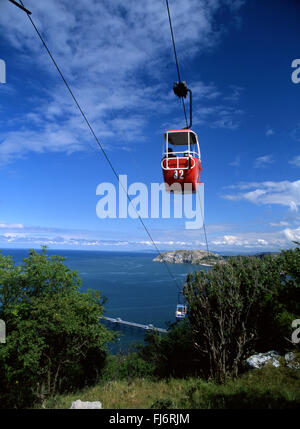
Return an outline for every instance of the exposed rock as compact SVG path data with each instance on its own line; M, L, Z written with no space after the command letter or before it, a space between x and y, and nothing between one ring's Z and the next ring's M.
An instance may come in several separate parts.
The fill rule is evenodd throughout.
M72 403L70 409L102 409L102 405L101 402L97 401L93 402L77 400L73 402Z
M158 262L163 262L179 264L190 264L209 265L213 265L220 262L224 263L224 259L222 256L215 254L211 252L207 252L202 250L176 250L174 251L163 252L155 258L154 257L153 261Z
M290 353L285 354L285 358L286 366L292 369L300 369L300 362L299 358L297 358L293 352L288 352Z
M280 364L279 360L280 356L275 350L264 353L260 353L250 356L247 360L246 358L246 363L250 369L260 369L264 367L267 363L271 363L274 367L278 367L281 365Z
M201 250L177 250L173 251L162 252L160 255L153 259L153 261L158 262L165 262L170 263L185 264L206 265L211 266L217 263L219 264L228 262L233 256L222 256L214 253ZM240 258L245 257L264 258L268 256L277 257L279 253L273 252L269 252L252 255L235 255Z

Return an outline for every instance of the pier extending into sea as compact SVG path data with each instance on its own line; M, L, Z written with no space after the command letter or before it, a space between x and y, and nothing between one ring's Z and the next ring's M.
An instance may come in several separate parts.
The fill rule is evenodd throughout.
M146 330L150 330L162 333L166 333L167 331L166 329L158 328L153 326L152 324L146 325L133 322L125 321L120 318L115 318L105 317L103 316L102 318L107 321L113 323L117 325L118 324L131 327L134 327Z

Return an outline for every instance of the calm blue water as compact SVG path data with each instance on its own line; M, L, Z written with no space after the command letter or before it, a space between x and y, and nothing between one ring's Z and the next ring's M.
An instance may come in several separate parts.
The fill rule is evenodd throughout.
M82 280L82 292L91 289L100 290L102 295L107 298L105 306L105 315L109 317L120 318L124 320L145 324L152 324L157 327L166 328L168 322L175 322L175 308L178 302L178 289L163 263L152 262L156 254L145 253L89 251L47 250L48 254L62 255L66 258L65 264L72 270L77 270ZM112 351L121 350L127 350L131 342L143 342L145 332L136 328L126 328L121 329L122 337L120 341L112 347ZM170 270L180 286L182 287L185 281L187 273L203 268L207 271L207 267L203 267L184 264L167 264ZM28 251L24 249L3 249L1 253L11 255L18 264L24 257L28 255ZM111 329L112 324L106 323Z

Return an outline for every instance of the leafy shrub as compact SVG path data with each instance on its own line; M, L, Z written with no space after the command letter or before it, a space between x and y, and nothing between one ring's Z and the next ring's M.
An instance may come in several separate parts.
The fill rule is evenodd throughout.
M114 337L99 321L104 308L98 292L79 293L81 281L76 272L68 269L63 263L64 258L57 256L48 256L44 247L41 254L32 250L18 267L11 258L0 255L0 318L6 322L7 332L6 343L0 346L1 407L21 407L28 406L37 400L43 401L46 397L91 383L97 380L104 364L106 353L105 344Z
M281 252L278 256L269 255L262 257L244 257L226 258L227 263L217 264L208 272L201 271L188 275L184 291L189 308L187 320L171 325L166 335L162 336L151 333L146 336L146 344L140 351L141 357L154 365L154 373L161 377L173 377L202 376L221 382L231 376L236 376L244 369L244 360L255 352L262 352L274 349L283 353L295 347L291 345L292 321L300 318L300 248L296 248Z
M285 338L291 338L291 321L299 317L300 311L300 278L299 274L300 260L300 248L295 249L283 252L277 257L268 256L263 258L249 257L230 258L226 264L216 264L208 274L203 271L188 276L184 292L189 306L189 320L193 331L194 343L201 357L206 359L209 370L209 376L219 381L223 381L228 376L237 375L242 366L243 360L255 351L264 351L275 348L279 351L289 348L289 343Z

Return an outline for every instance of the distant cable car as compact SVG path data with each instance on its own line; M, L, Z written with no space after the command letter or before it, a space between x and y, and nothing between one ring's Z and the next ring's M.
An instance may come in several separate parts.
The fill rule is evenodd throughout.
M187 313L187 307L186 305L178 304L176 308L176 314L175 312L176 319L181 320L183 320L185 317Z
M180 129L176 130L169 130L164 134L165 142L163 146L163 157L161 164L163 171L163 175L166 186L166 191L170 192L195 192L200 182L200 175L202 170L201 163L201 154L197 134L190 129ZM181 186L176 186L171 189L169 187L177 183ZM190 185L183 186L188 183Z

